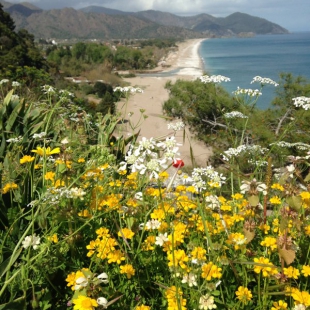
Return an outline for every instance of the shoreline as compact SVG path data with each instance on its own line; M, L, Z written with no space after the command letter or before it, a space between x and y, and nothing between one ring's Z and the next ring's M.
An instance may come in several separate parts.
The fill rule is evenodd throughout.
M203 60L199 53L199 49L202 42L209 38L205 38L203 39L193 39L187 40L178 44L178 50L171 52L159 62L165 63L165 67L161 67L159 66L151 70L145 74L151 76L153 72L157 77L164 73L164 77L171 77L176 75L180 75L185 77L188 76L198 77L202 75L205 70ZM139 74L142 75L143 73Z
M154 138L165 137L175 135L177 142L183 144L179 147L180 159L181 157L187 166L192 166L191 161L191 148L193 152L195 161L195 166L206 166L212 152L211 148L206 146L203 142L199 141L190 133L189 128L185 125L185 139L183 142L183 130L175 133L166 126L170 123L174 123L179 120L168 119L168 117L164 116L162 110L162 104L169 99L169 94L165 86L168 81L175 82L179 79L187 80L191 81L196 79L204 73L203 64L199 52L200 43L206 39L191 39L178 44L178 50L168 54L163 61L170 68L164 68L160 74L155 74L149 73L131 78L124 78L124 81L128 82L131 86L143 89L143 93L137 93L130 96L125 108L120 110L127 121L125 128L120 129L119 135L129 136L133 133L128 123L129 121L134 127L136 126L135 132L140 131L138 141L143 137L148 138ZM148 117L144 119L140 111L145 110L144 115ZM154 71L159 69L157 66Z

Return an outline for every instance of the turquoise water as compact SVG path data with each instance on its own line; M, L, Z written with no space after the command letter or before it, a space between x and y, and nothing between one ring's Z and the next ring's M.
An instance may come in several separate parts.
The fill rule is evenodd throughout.
M241 88L258 88L260 84L249 84L254 76L268 77L278 82L280 72L289 72L296 76L301 75L310 80L310 32L280 35L267 35L250 38L209 39L202 42L199 49L199 53L203 61L205 71L211 75L222 75L230 78L231 82L221 84L229 92L236 90L238 86ZM272 99L275 95L275 87L271 86L266 86L263 90L263 94L259 99L257 106L262 109L268 108Z

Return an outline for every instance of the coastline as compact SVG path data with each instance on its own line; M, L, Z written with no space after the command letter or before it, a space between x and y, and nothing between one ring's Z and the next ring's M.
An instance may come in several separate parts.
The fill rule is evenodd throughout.
M125 108L120 111L127 114L123 117L136 127L135 133L140 130L138 141L143 137L150 138L167 137L175 134L172 130L168 130L167 124L174 123L179 120L167 119L162 112L162 105L169 97L168 89L165 89L165 84L170 80L173 84L177 79L190 80L194 80L203 74L203 64L199 54L199 49L201 42L206 39L191 39L178 44L178 50L175 52L170 52L164 59L165 65L169 68L164 68L158 76L154 76L151 74L140 75L133 78L124 78L131 86L143 89L143 93L137 93L130 96ZM175 135L177 142L182 144L179 148L180 156L187 166L192 166L191 161L191 148L193 152L196 166L205 166L212 152L211 148L207 147L204 143L195 139L186 125L185 130L185 138L183 142L183 131L177 131ZM119 134L126 136L133 134L133 133L127 121L126 127L122 128ZM144 114L148 117L143 119L140 109L145 110Z
M202 75L204 70L204 65L199 53L199 48L202 42L208 39L190 39L192 40L187 40L178 44L178 51L168 55L164 62L171 67L163 72L167 72L178 69L180 70L175 75L180 75L185 77L192 77L196 78Z

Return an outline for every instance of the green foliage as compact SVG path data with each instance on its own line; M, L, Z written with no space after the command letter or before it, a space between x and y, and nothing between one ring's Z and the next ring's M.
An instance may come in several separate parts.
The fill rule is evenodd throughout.
M141 48L149 46L155 46L161 49L164 48L168 48L177 46L176 45L176 39L163 39L155 38L157 39L153 39L141 40L139 43L141 47Z
M207 84L201 83L198 79L195 81L191 81L177 80L175 84L168 82L166 85L170 95L168 100L163 105L163 111L170 116L180 118L193 129L192 130L197 134L200 139L208 140L203 138L213 133L215 126L206 122L208 120L216 121L216 119L227 112L238 108L238 103L234 102L227 92L222 87L211 84Z
M5 147L1 160L0 235L0 309L42 309L89 308L100 302L98 308L139 310L196 309L213 306L220 310L235 309L264 310L286 303L289 310L301 305L310 306L309 284L307 280L310 275L309 250L310 223L309 216L309 149L298 150L304 155L298 158L289 158L290 166L273 173L271 160L267 164L267 170L260 169L258 160L251 166L250 160L265 159L262 146L254 147L250 139L245 152L232 156L225 162L226 178L212 166L195 168L187 174L180 170L181 165L173 168L170 178L167 171L178 151L174 137L137 140L138 133L133 131L129 138L119 137L120 116L98 114L94 117L86 113L72 99L72 94L66 90L59 91L46 85L41 100L12 96L16 93L23 94L16 84L1 80L1 132ZM243 144L253 131L251 118L223 118L221 114L238 106L244 115L252 113L257 117L254 99L248 107L240 97L235 103L227 99L220 87L195 81L192 85L185 83L174 103L182 117L192 114L188 119L198 121L198 116L189 110L195 102L203 120L214 120L224 128L227 138L236 149ZM246 161L248 172L245 178L240 172L241 163ZM134 88L119 89L127 98ZM188 105L183 109L177 104L179 99ZM214 108L204 107L203 103L209 103ZM294 127L288 124L287 131ZM173 88L170 82L167 87Z
M178 80L175 84L167 83L166 87L170 93L170 97L163 105L163 111L170 116L180 118L195 132L198 138L202 140L208 145L212 145L214 152L214 163L219 164L222 162L221 153L230 147L235 147L240 144L250 145L258 144L264 147L269 148L271 144L281 140L289 141L293 144L302 141L305 143L310 143L309 137L307 134L307 125L309 122L310 115L303 110L294 106L292 99L298 97L302 94L309 96L310 92L310 86L309 81L302 77L294 77L288 73L282 73L280 76L279 85L277 88L277 95L272 102L273 108L266 110L260 110L256 108L256 100L254 96L252 99L242 95L236 96L232 96L222 90L222 88L213 83L203 84L199 80L193 81L184 81ZM284 149L275 151L276 147L272 146L273 152L274 165L282 165L283 159L287 153ZM224 114L232 111L238 111L244 114L248 119L225 119ZM297 148L292 147L288 152L298 156L299 152ZM271 87L273 86L261 85L261 90L263 93L265 87ZM245 173L247 170L246 165L241 164L244 168Z
M11 78L27 84L28 86L33 87L39 80L41 84L48 79L46 72L47 70L47 65L43 57L34 42L34 36L28 33L26 30L22 29L17 32L14 31L15 27L12 19L8 14L4 12L1 4L0 9L0 78Z

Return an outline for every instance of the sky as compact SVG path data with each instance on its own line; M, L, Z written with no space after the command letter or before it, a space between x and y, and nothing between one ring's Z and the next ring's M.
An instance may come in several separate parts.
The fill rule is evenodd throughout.
M71 7L78 9L92 5L101 6L108 8L126 11L134 12L146 10L157 10L183 16L190 16L205 13L218 17L225 17L236 12L246 13L258 17L264 18L285 28L292 32L297 31L310 31L310 0L85 0L87 1L79 0L6 0L11 3L29 2L43 9L58 9L66 7Z

